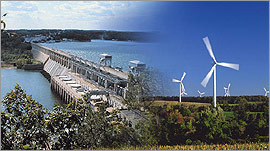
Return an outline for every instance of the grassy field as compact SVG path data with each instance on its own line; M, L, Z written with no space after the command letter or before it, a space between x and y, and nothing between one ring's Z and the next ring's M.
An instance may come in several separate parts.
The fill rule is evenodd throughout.
M171 101L157 100L158 101L154 101L152 105L153 106L164 106L165 104L171 106L177 105L190 106L195 106L195 108L199 107L204 106L206 107L212 105L209 103L205 103L189 102L181 102L181 103L177 101Z
M226 115L226 120L230 118L228 117L234 117L233 112L224 112L225 117ZM262 114L264 112L246 112L249 114L254 114L259 113L257 114Z
M248 104L262 104L264 102L248 102ZM237 106L239 104L227 104L230 106Z
M229 117L234 117L233 112L224 112L225 117L226 115L226 121L227 119L228 121Z
M269 150L269 143L249 143L245 144L236 144L232 145L224 144L203 145L184 145L166 146L148 146L130 147L112 148L99 148L96 150Z
M171 101L161 100L157 100L153 102L152 106L162 106L166 104L172 106L177 105L190 106L194 105L196 107L205 106L209 106L212 104L208 103L204 103L192 102L181 102L181 103L178 101ZM260 104L264 102L262 102L247 102L250 104ZM230 106L236 106L239 104L227 104Z

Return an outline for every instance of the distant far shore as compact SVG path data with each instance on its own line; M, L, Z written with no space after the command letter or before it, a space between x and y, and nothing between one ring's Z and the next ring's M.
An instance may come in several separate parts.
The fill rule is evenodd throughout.
M1 69L16 69L17 67L11 64L5 64L1 63Z

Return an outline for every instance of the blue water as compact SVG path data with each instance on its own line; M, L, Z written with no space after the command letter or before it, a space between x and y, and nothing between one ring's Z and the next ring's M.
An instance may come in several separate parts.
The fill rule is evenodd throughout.
M105 53L112 55L112 66L115 67L117 66L122 67L123 71L129 71L128 66L128 62L132 60L139 60L145 63L147 64L145 65L151 66L151 58L152 57L147 54L151 53L156 46L156 44L152 43L143 43L124 41L119 41L99 40L93 40L90 42L71 42L49 43L42 43L44 46L56 49L59 49L70 53L71 54L90 60L97 62L99 61L100 54Z
M31 94L33 99L40 103L46 108L51 110L55 104L60 104L59 100L60 100L51 90L49 81L39 72L31 71L27 71L19 69L1 69L1 101L5 97L7 93L11 91L11 89L14 89L14 85L17 83L25 90L28 95L30 95Z

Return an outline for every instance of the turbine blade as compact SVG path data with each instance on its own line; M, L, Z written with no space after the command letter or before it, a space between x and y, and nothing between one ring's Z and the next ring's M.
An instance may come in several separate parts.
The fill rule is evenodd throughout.
M176 79L172 79L172 82L176 82L180 83L181 81Z
M264 87L265 93L267 91Z
M216 60L211 47L208 37L204 37L206 38L203 38L203 40L206 46L211 57L216 64Z
M180 81L182 82L186 74L186 72L184 72Z
M202 86L206 87L207 84L212 75L213 72L216 66L217 65L214 65L204 79L201 83Z
M202 93L199 91L198 89L198 93Z
M239 64L235 64L220 62L222 63L217 63L218 65L231 68L237 70L239 70Z
M184 93L185 91L185 89L183 83L181 81L181 85L182 87Z
M229 89L231 84L229 82L228 89Z

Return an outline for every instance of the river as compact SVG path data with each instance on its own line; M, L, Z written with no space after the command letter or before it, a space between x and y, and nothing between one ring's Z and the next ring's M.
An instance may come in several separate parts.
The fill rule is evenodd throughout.
M17 83L25 90L28 95L30 95L31 94L33 99L34 99L40 103L46 108L50 110L52 110L55 104L59 104L60 100L58 96L57 96L51 91L49 82L40 72L36 71L27 71L19 69L1 69L1 101L11 89L14 89L14 85Z

